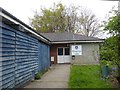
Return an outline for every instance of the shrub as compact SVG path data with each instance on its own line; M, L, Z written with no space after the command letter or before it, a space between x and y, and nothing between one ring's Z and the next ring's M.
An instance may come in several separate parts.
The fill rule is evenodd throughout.
M48 69L46 69L42 71L37 73L36 75L35 73L35 78L36 80L41 79L41 77L44 73L48 71Z
M44 74L41 72L37 72L39 73L35 74L35 79L37 80L42 78L40 77Z

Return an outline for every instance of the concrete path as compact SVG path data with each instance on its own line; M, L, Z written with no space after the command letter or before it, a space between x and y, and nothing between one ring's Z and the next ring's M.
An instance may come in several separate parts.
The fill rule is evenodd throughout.
M25 88L67 88L68 87L68 83L70 70L70 65L68 64L60 64L62 65L58 65L52 66L52 67L49 71L44 74L40 80L36 80L30 83L29 85L25 86Z

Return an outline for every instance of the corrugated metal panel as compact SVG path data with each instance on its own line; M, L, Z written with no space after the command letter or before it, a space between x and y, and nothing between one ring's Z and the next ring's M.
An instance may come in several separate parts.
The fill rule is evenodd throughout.
M2 28L0 27L0 86L0 90L2 89ZM0 23L0 26L3 26L2 25L2 23Z
M35 73L39 72L37 71L42 71L47 68L48 68L50 64L49 55L49 46L45 44L42 43L36 39L32 37L31 36L21 32L17 30L15 30L7 25L3 24L4 25L0 26L0 30L1 30L4 32L0 33L0 38L3 40L0 43L1 45L0 45L2 49L0 52L1 52L0 57L3 59L1 60L0 61L0 68L2 68L0 72L2 72L1 76L0 77L2 77L2 82L0 79L0 81L2 84L2 88L9 88L18 87L22 85L33 78Z
M19 86L32 78L32 74L33 75L37 72L38 64L37 62L38 58L38 40L35 39L27 35L17 31L16 34L16 51L15 55L16 53L16 57L15 64L16 64L15 71L15 85L18 86Z
M11 31L13 30L10 28L9 27L7 28L2 28L0 27L2 30L2 35L1 36L2 40L2 44L1 42L2 46L2 52L1 50L2 54L1 56L2 58L2 67L1 65L2 69L2 88L10 88L15 86L15 73L14 75L15 71L15 32ZM8 29L11 29L11 30L10 30Z
M41 59L42 55L42 51L41 50L42 46L41 45L43 44L39 43L38 46L38 62L37 60L38 64L38 71L42 71L42 60Z
M46 69L50 66L50 61L49 56L50 58L49 53L49 46L43 43L39 43L39 59L38 64L39 62L38 66L39 64L38 69L40 71L42 71Z

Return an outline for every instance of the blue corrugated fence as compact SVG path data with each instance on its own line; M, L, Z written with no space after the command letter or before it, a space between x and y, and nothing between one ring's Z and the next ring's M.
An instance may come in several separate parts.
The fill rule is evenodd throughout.
M1 29L0 37L2 41L0 43L2 45L0 45L2 49L0 57L1 58L0 63L2 63L0 67L2 71L1 70L0 72L2 72L2 76L1 75L0 77L2 77L2 85L1 87L4 88L9 88L18 87L22 85L28 81L32 79L36 72L37 73L39 71L43 71L45 69L49 68L50 62L49 57L49 47L48 45L43 43L39 41L33 37L27 34L14 29L8 25L2 23L1 25L0 23L0 31Z

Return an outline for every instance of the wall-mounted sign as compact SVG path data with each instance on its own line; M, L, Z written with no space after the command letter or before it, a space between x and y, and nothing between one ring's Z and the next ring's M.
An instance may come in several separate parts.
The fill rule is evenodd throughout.
M82 55L82 46L80 45L72 45L71 48L72 55Z
M51 57L51 61L54 61L54 57Z

